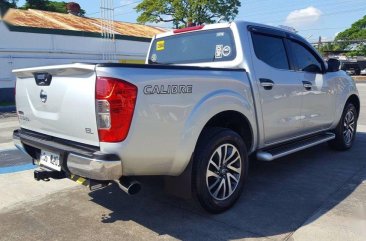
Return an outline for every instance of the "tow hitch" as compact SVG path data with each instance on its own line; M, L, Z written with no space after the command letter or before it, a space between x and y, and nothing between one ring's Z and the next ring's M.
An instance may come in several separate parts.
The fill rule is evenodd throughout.
M89 187L90 190L93 191L103 188L109 185L110 181L100 181L89 179L84 178L76 175L68 175L64 172L54 171L42 169L39 169L34 171L34 179L38 181L42 180L43 181L50 181L51 177L53 179L59 179L68 178L73 181L79 184L84 186Z
M38 181L42 180L44 181L48 181L51 179L49 178L57 179L61 179L66 177L65 173L63 172L56 171L52 171L41 169L39 170L35 170L34 173L34 179Z
M124 178L119 180L109 181L101 181L89 179L72 174L68 175L64 172L54 171L42 169L34 170L34 179L38 181L42 180L45 181L50 181L50 179L59 179L68 178L73 181L81 185L88 187L92 191L94 191L106 187L113 182L122 190L129 195L133 195L138 193L141 189L141 184L135 180L132 180L128 178Z

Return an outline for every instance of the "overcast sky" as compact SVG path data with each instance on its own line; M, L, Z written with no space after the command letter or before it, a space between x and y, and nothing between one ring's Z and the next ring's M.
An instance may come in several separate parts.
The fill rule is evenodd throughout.
M332 40L337 33L349 27L352 23L361 18L366 14L366 0L274 0L244 0L240 8L239 13L236 19L250 21L278 26L283 25L294 27L303 36L312 42L318 41L319 35L324 40ZM133 8L141 1L135 0L114 0L113 3L116 8L115 11L116 20L131 22L135 22L138 15ZM100 5L100 0L73 0L80 4L82 8L86 10L87 16L94 17L100 17L99 9ZM18 6L24 5L25 0L20 0ZM169 25L163 24L164 27L172 27Z

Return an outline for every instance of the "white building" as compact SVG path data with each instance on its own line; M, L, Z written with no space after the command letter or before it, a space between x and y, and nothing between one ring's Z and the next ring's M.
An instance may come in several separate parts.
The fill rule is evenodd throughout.
M148 50L150 40L154 35L163 31L162 29L143 25L119 22L114 22L113 27L115 35L115 41L111 40L106 40L101 37L101 20L93 18L89 18L81 17L70 14L65 14L34 10L26 10L10 9L0 23L0 102L5 101L13 101L13 97L15 82L15 76L11 73L12 69L78 62L111 62L134 63L143 63Z

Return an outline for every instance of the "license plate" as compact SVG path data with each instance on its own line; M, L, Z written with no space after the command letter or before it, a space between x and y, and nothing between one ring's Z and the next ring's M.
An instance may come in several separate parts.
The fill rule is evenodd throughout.
M61 171L60 159L60 155L58 154L42 150L41 152L40 161L40 165L43 166L47 167L53 170L60 171Z

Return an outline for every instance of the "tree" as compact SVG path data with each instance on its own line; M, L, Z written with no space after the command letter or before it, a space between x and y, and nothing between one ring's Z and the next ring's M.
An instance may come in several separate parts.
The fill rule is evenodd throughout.
M240 0L202 0L198 1L194 0L144 0L136 6L136 12L141 13L136 20L140 23L152 22L156 23L163 22L171 22L176 28L189 26L190 24L196 25L213 23L223 21L232 21L238 13L238 9L241 5Z
M35 9L47 11L63 13L68 13L67 8L67 4L69 3L64 2L60 2L45 0L26 0L26 2L22 8L23 9ZM81 9L80 10L80 14L82 17L85 13L85 10Z
M357 21L351 25L351 27L343 31L338 34L337 35L335 39L336 43L340 46L341 49L348 49L352 51L348 55L354 56L358 56L362 55L366 56L366 14L363 18Z
M48 10L49 8L49 1L47 0L26 0L26 2L24 6L21 8L28 9L33 9L44 10Z
M15 8L17 7L16 3L17 5L18 0L10 0L12 1L6 0L0 0L0 15L6 14L4 13L10 8Z

